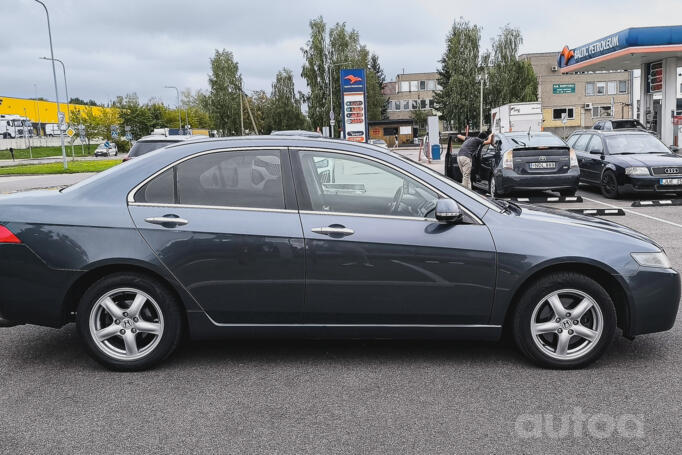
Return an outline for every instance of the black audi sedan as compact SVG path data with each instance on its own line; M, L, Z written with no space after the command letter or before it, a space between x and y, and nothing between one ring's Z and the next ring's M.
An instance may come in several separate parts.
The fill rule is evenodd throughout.
M58 328L73 321L89 353L98 361L116 370L136 370L149 367L169 357L185 334L194 339L229 337L440 338L498 340L506 329L523 353L542 366L575 369L595 360L605 352L619 326L627 337L671 329L677 315L681 282L663 250L646 236L614 223L559 211L483 198L435 172L381 147L344 141L295 137L268 136L187 141L138 157L61 191L35 191L0 197L0 327L28 323Z
M592 185L598 185L603 195L609 198L617 198L621 195L640 193L664 193L673 192L682 195L682 157L675 153L654 136L645 131L604 131L587 130L574 132L567 141L577 155L580 168L580 182Z
M472 158L471 185L487 191L495 198L517 191L533 191L550 190L559 192L563 196L573 196L577 190L580 171L575 155L561 138L549 132L511 132L507 133L495 133L493 143L476 152ZM457 162L457 154L454 148L454 136L450 136L445 158L445 174L458 182L462 182L462 175Z

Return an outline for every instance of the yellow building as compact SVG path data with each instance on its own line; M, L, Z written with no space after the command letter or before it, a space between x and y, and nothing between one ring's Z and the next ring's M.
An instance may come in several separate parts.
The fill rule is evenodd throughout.
M29 118L34 124L41 123L58 123L57 106L56 102L46 101L39 101L27 99L0 96L0 114L13 115L18 115ZM95 115L100 116L103 111L116 111L116 109L96 106L89 106L73 104L70 107L72 112L76 112L90 107ZM66 104L60 103L62 110L65 114L65 120L68 124L70 117Z

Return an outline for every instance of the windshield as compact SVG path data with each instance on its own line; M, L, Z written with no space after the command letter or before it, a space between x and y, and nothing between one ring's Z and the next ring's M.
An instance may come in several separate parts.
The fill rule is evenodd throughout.
M642 154L669 153L670 151L666 146L651 134L645 133L643 134L633 134L614 136L606 136L606 142L609 153L613 155L620 154Z
M507 135L511 141L519 145L530 147L567 147L566 143L558 137L553 135L547 134L540 135L531 133L529 138L529 134L521 134Z
M132 157L140 156L169 145L177 143L177 141L139 141L134 144L127 156Z

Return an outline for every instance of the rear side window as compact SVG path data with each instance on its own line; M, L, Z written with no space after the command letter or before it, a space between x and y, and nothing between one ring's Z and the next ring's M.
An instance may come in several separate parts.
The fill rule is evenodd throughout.
M573 135L567 140L567 144L571 147L573 147L574 144L580 136L578 135Z
M135 157L143 155L172 144L179 143L176 141L137 141L133 146L130 151L128 155L130 157Z
M281 209L285 209L280 156L280 151L239 151L237 152L218 152L199 156L185 161L159 175L142 187L135 195L134 202L159 203L169 203L190 205Z

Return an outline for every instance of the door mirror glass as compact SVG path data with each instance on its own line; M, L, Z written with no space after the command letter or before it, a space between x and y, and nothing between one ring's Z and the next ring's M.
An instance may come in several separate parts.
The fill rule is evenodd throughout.
M450 199L438 199L436 205L435 216L438 221L445 224L454 224L458 222L462 219L462 213L458 205L454 200Z

